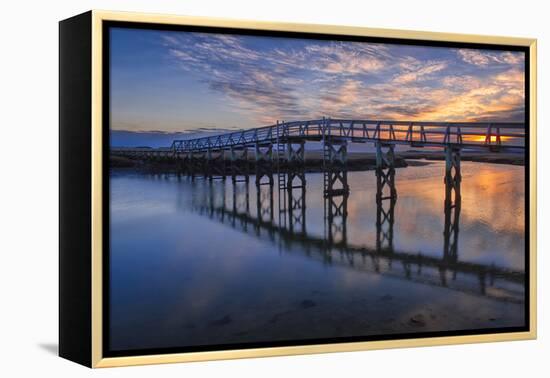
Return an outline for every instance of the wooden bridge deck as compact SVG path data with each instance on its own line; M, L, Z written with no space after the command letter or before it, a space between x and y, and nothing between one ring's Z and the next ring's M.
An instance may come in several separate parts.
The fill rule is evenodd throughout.
M175 140L171 147L174 152L179 153L199 152L221 150L233 148L240 148L297 141L350 142L357 143L378 142L419 147L425 146L440 147L452 146L466 148L516 148L523 149L525 145L525 127L524 123L508 122L432 122L336 119L325 118L315 120L283 122L268 126L222 134L189 139Z

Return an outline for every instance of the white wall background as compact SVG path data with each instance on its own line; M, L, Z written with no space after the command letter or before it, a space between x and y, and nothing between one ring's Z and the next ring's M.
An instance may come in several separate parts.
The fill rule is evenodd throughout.
M0 374L5 377L32 376L154 376L274 376L352 376L493 377L548 376L550 349L547 299L549 282L548 236L550 211L548 193L550 189L546 166L549 162L550 129L549 121L550 26L548 2L532 0L457 0L453 1L401 0L355 1L351 0L313 1L287 0L256 1L236 0L162 0L152 1L138 0L38 1L14 0L2 2L0 27L0 94L0 162L1 166L0 205L1 226L0 242ZM320 23L464 33L534 37L539 39L538 79L539 135L539 249L539 340L531 341L346 353L110 369L93 372L55 356L57 342L58 154L58 96L58 21L93 8L307 23Z

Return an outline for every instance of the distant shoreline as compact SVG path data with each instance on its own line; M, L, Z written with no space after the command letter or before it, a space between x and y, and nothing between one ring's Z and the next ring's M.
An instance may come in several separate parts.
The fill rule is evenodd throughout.
M496 153L462 152L460 160L464 161L521 166L525 166L525 155L516 153ZM427 164L431 161L440 161L445 160L445 154L441 151L401 151L395 153L395 164L396 168L401 168L409 166L419 166ZM110 155L110 168L152 168L159 171L174 171L176 168L175 161L171 159L167 159L156 161L146 161L119 156ZM372 152L348 152L347 170L352 171L364 171L376 169L376 154ZM322 156L320 151L306 151L305 171L310 173L317 172L322 172L323 168ZM255 157L251 156L248 160L252 161Z

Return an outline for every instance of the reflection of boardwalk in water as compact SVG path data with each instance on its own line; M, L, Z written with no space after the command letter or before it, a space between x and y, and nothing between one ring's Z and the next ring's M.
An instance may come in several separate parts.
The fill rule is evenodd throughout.
M277 192L279 199L283 198L288 202L279 208L274 199L274 185L245 185L256 192L256 209L251 208L249 190L238 184L218 182L192 182L202 196L194 196L192 207L194 211L238 230L279 245L282 251L290 253L302 252L307 256L327 264L343 265L353 269L370 272L483 296L496 300L524 303L524 273L493 266L459 261L458 255L458 226L460 214L460 166L454 168L444 180L446 196L442 209L445 215L443 230L444 239L441 258L394 250L393 235L394 211L397 198L397 190L395 186L395 170L376 172L377 177L376 208L376 247L351 245L345 237L348 190L339 192L338 201L342 204L336 215L325 214L325 236L318 236L307 232L305 225L296 228L295 219L305 219L306 206L291 206L295 198L288 195L288 188L283 188ZM336 197L324 194L325 209L329 209ZM307 194L305 188L299 187L300 196ZM277 210L282 219L276 222ZM345 177L344 172L340 172L338 177ZM300 197L300 202L305 203L305 197Z

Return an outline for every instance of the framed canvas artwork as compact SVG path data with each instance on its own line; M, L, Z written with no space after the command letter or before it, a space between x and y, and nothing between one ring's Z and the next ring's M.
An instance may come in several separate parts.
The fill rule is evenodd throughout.
M291 24L95 11L60 21L60 356L90 367L98 367L523 339L536 337L535 254L536 214L536 41L531 39L479 36L304 24Z

